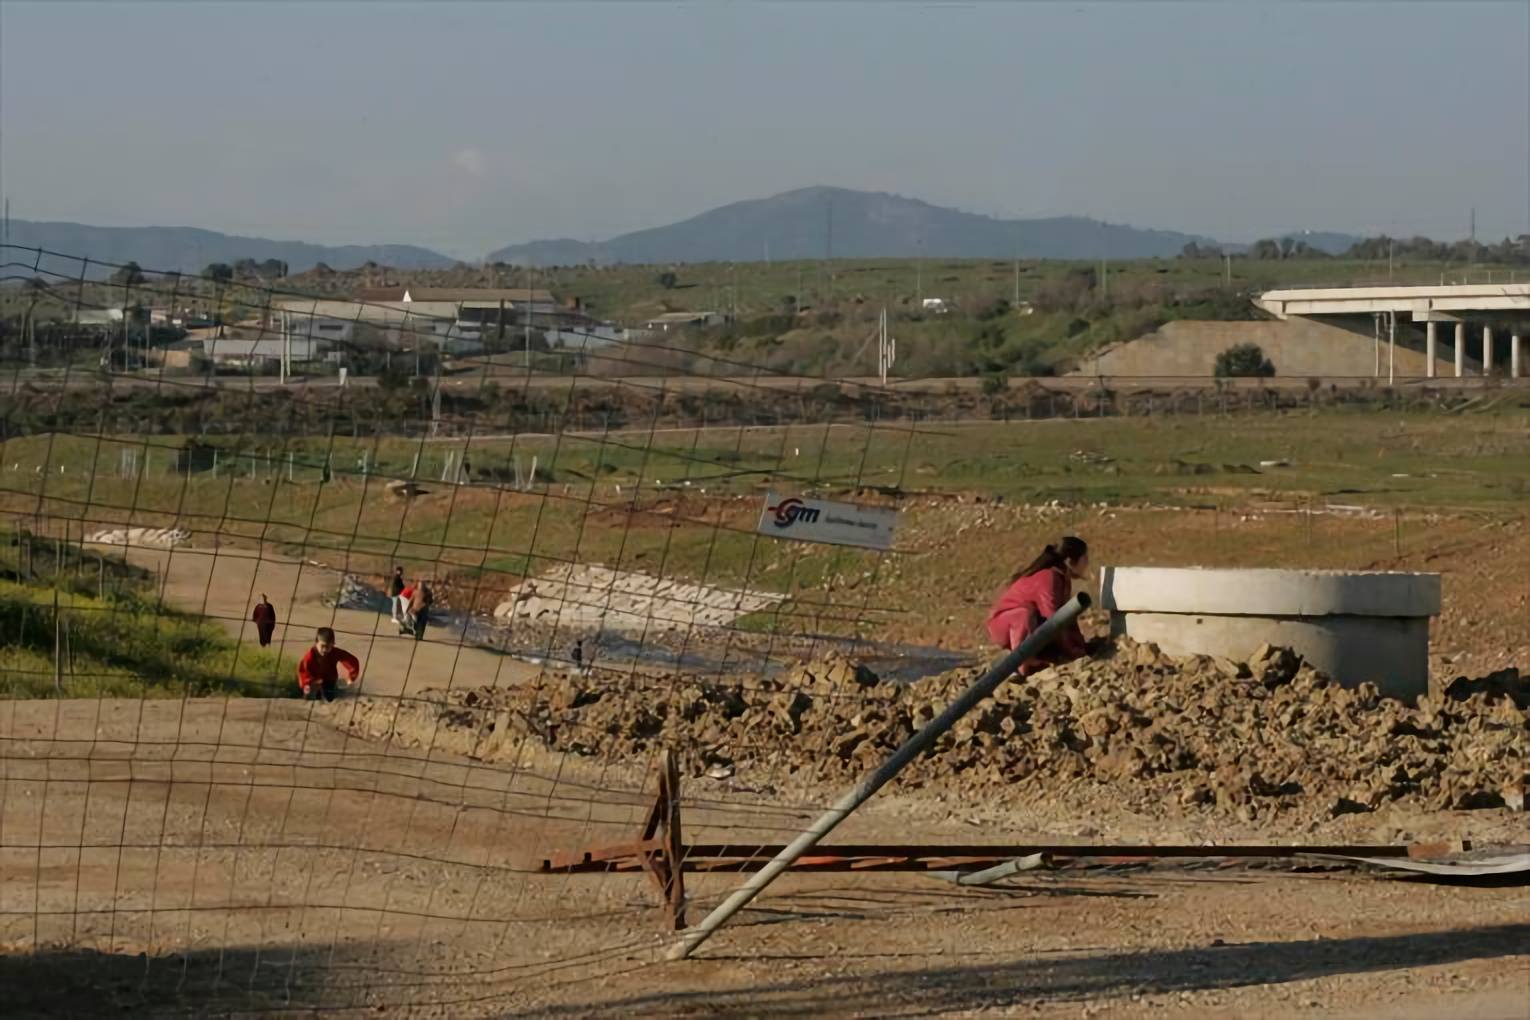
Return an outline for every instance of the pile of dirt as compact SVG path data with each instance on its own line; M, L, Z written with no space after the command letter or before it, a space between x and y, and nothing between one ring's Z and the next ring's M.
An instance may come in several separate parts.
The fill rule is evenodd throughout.
M1264 648L1247 663L1203 656L1171 658L1150 645L1121 640L1097 656L1006 683L905 770L898 783L1010 803L1047 798L1082 784L1105 790L1123 807L1151 812L1166 801L1249 820L1298 816L1315 820L1399 803L1426 810L1522 808L1530 753L1530 683L1513 670L1476 680L1459 679L1413 707L1381 697L1373 685L1344 689L1285 649ZM438 747L489 759L513 755L528 738L554 750L646 763L660 746L675 748L693 775L727 765L741 777L810 788L824 782L837 787L868 770L938 712L976 676L970 668L909 685L887 684L858 663L833 655L778 677L728 681L684 676L547 676L527 687L449 692L441 703L416 702L405 711L423 717L400 723L396 704L349 715L351 728L407 742L410 731Z

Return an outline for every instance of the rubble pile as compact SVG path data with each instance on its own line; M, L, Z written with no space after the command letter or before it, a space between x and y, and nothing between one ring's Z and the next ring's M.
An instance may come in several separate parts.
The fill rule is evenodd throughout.
M1172 659L1153 646L1122 639L1092 657L1006 683L901 774L899 787L939 789L1013 803L1046 798L1076 783L1105 789L1124 807L1149 811L1168 801L1251 820L1298 813L1315 818L1369 811L1396 801L1429 810L1523 807L1530 748L1530 681L1511 669L1481 679L1459 679L1413 706L1381 697L1372 685L1344 689L1285 649L1263 648L1246 663L1204 656ZM913 684L888 684L858 664L835 655L774 678L725 680L683 676L549 676L521 688L450 692L436 722L476 736L471 742L483 758L528 736L555 750L645 763L662 746L674 748L695 776L719 769L775 783L841 784L876 765L974 679L977 669L960 670Z

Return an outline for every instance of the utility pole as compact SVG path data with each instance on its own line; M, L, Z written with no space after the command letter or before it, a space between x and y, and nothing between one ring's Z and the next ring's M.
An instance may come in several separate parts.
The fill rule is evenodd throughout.
M825 261L828 262L832 261L832 240L833 230L832 207L832 199L826 200L826 250Z
M881 311L879 322L878 361L878 373L883 387L887 385L888 375L896 359L895 339L888 337L888 313L885 305Z
M827 281L829 299L832 300L833 293L832 252L833 218L832 220L832 198L826 201L826 247L825 270Z
M1105 222L1100 221L1100 248L1101 254L1100 259L1101 271L1100 275L1102 299L1108 299L1108 263L1106 247L1107 241L1105 233Z
M1223 252L1225 271L1225 280L1226 286L1230 288L1231 284L1231 254Z
M1018 309L1020 305L1020 261L1018 257L1014 260L1013 271L1013 294L1012 307Z

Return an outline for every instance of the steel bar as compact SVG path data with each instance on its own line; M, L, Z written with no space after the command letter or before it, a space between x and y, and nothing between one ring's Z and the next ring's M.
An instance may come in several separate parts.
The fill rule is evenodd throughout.
M1283 857L1304 854L1343 854L1392 857L1421 857L1420 850L1430 851L1425 856L1455 852L1463 845L1459 842L1448 844L1021 844L837 844L819 847L819 856L843 858L977 858L1006 860L1038 853L1071 857ZM684 851L688 859L708 858L769 859L784 851L785 845L687 844Z
M911 737L881 765L865 777L791 843L784 847L764 868L722 902L696 928L686 931L666 955L671 960L685 959L715 931L846 818L969 711L986 698L1022 666L1050 644L1061 629L1072 624L1091 601L1087 594L1081 591L1016 648L1005 655L940 714Z
M942 870L988 869L1005 865L1019 858L1042 856L1055 861L1095 861L1127 863L1175 859L1287 859L1301 857L1427 859L1461 851L1463 843L1415 845L1003 845L987 846L927 845L844 846L820 847L821 852L800 857L790 867L797 872L858 871L862 870L933 873ZM715 845L681 846L680 851L684 871L749 873L763 870L785 847L771 846L758 848L758 852L731 853ZM636 852L641 843L591 851L589 861L573 853L543 862L543 872L598 875L641 868L643 854Z

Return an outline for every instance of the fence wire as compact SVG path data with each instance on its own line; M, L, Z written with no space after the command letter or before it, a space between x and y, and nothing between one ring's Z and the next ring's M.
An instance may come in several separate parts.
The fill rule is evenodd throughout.
M457 317L393 302L338 302L255 283L149 271L10 246L2 257L0 364L10 379L0 431L0 866L0 941L7 975L67 975L119 1005L183 1014L434 1009L460 1016L535 1007L559 985L646 967L672 935L655 924L654 894L636 874L608 880L539 871L553 852L635 840L651 803L650 760L683 729L685 706L738 699L738 712L767 713L799 696L876 707L876 695L852 682L825 685L793 666L840 654L929 675L975 661L976 647L940 651L887 637L943 607L901 602L882 581L899 567L894 552L785 543L756 529L767 491L901 507L918 492L920 443L977 420L1250 412L1322 402L1324 388L1123 394L1101 385L929 398L860 383L793 378L648 335L614 335L556 307L507 325L503 308L466 338ZM832 732L807 735L790 754L763 723L757 737L681 745L688 839L757 847L784 841L825 805L823 765L844 759ZM295 669L322 626L361 661L361 681L331 701L300 699ZM395 565L411 586L430 585L436 602L408 634L387 591ZM1404 555L1402 515L1363 524L1375 556ZM726 880L693 884L692 919L727 893ZM1330 527L1310 503L1270 509L1302 516L1308 533ZM890 918L931 908L917 896L866 912ZM1048 528L1093 520L1088 504L1053 514ZM205 320L188 342L156 318ZM276 621L267 636L251 614L265 599ZM592 721L573 710L598 701L614 707ZM1354 544L1354 531L1332 528L1331 542Z

